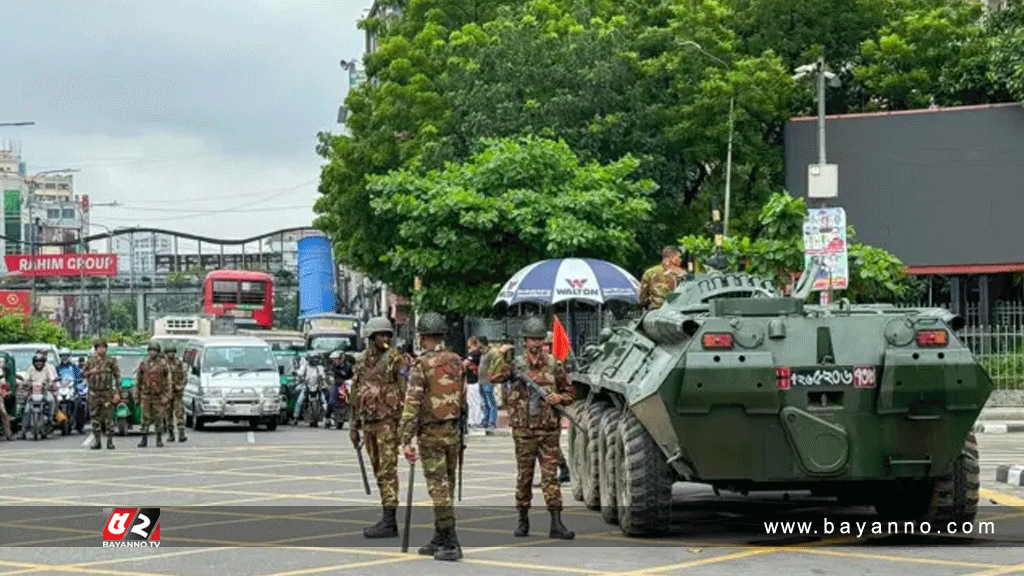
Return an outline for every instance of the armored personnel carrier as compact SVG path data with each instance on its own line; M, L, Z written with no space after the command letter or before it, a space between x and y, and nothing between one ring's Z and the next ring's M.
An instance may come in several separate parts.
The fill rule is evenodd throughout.
M741 273L711 273L682 282L661 306L628 325L602 331L600 344L589 347L572 375L579 401L572 407L582 430L568 429L573 495L628 535L655 535L669 532L673 482L693 482L743 494L755 491L808 491L852 505L871 505L885 518L969 521L976 515L979 484L978 449L971 429L994 386L990 378L956 334L965 319L942 309L849 304L845 299L826 307L804 304L816 267L803 276L792 297L783 296L769 281Z

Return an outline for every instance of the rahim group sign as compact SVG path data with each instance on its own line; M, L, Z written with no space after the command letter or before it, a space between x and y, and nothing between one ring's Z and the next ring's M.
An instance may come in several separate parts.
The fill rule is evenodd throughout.
M33 255L17 254L4 256L7 273L12 275L48 277L71 276L115 276L117 272L117 254L92 253L86 254L65 253L63 254L41 254Z

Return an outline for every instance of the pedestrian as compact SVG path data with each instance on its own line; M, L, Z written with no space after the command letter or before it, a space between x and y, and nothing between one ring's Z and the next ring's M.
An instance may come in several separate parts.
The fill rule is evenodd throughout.
M479 337L480 347L480 356L478 368L478 379L483 407L483 417L481 425L484 429L496 429L497 413L498 409L495 394L494 386L490 383L489 372L491 360L494 352L490 346L488 338L484 336Z
M6 400L11 392L11 388L8 382L8 372L6 364L6 357L0 356L0 420L2 420L3 431L5 440L9 441L13 440L11 429L11 424L9 415L6 408ZM10 375L14 375L13 368Z
M467 390L465 385L463 360L455 353L446 349L443 339L446 329L445 319L438 314L428 312L421 315L417 328L423 352L411 366L400 426L403 451L410 464L417 459L417 447L428 489L434 505L435 531L429 543L418 550L421 555L433 555L436 560L453 561L462 558L462 551L456 535L453 499L459 455L464 443L464 426L467 416ZM418 446L411 446L414 436Z
M114 449L113 438L114 428L113 424L114 414L114 407L120 400L119 394L121 379L120 369L115 359L106 355L107 349L107 340L98 338L93 341L94 354L89 357L85 364L83 375L88 381L89 391L89 414L91 418L91 428L94 439L91 449L101 449L101 436L106 435L106 449Z
M550 538L573 539L575 535L562 524L561 513L563 506L561 491L557 476L560 453L561 416L554 411L552 406L566 406L572 403L575 395L564 371L553 358L545 352L543 347L546 331L544 322L539 317L531 317L524 322L522 331L525 347L524 357L514 357L511 353L497 357L492 361L490 373L492 382L508 382L509 392L506 401L515 449L518 470L515 500L519 515L519 523L513 534L519 538L529 534L528 512L532 502L532 483L535 465L539 461L543 495L551 517ZM544 397L527 385L521 375L529 377L545 391Z
M187 380L188 369L182 360L176 357L176 348L173 344L164 349L165 357L169 367L171 379L170 386L170 396L168 405L164 407L167 421L166 428L169 443L175 441L174 430L176 422L178 433L178 441L184 443L187 439L184 432L185 427L184 416L183 396Z
M676 246L666 246L661 253L662 259L661 263L652 267L645 271L641 279L641 288L638 300L640 306L650 310L660 307L664 302L666 296L674 290L687 275L686 271L681 266L681 251Z
M138 384L141 409L141 429L142 437L137 447L148 447L148 435L151 424L154 428L156 433L156 447L163 447L162 434L166 427L166 416L164 408L170 401L171 395L171 376L169 366L161 354L161 348L159 344L151 341L147 348L149 356L141 362L136 371L136 380Z
M478 381L479 361L480 363L479 339L474 336L467 340L467 358L463 361L463 365L468 404L468 426L472 428L478 427L483 418L482 401L480 394Z
M370 318L364 327L369 341L365 352L355 368L349 396L352 408L350 439L354 446L359 446L361 432L365 434L365 445L378 485L383 512L380 522L363 530L366 538L398 537L397 521L395 516L398 505L399 484L397 470L399 445L398 426L406 390L408 367L403 355L397 348L391 346L391 339L394 331L390 320L385 317Z

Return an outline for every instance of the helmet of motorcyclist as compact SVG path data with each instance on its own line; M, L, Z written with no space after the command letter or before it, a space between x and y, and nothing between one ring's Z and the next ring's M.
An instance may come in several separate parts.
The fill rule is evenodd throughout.
M330 354L329 358L333 360L342 358L343 356L342 352L338 350L336 350Z
M45 364L47 360L47 356L45 352L41 352L37 351L34 355L32 361L34 365L40 365Z
M66 361L70 358L71 354L71 351L67 348L62 348L58 350L58 355L61 359L62 360Z
M393 333L393 328L390 320L385 317L375 317L368 320L365 326L365 334L367 338L373 338L374 335L378 333Z

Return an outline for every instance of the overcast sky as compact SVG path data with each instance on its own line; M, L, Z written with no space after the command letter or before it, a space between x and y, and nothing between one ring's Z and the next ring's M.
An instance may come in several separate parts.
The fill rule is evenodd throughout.
M372 0L3 0L0 42L0 122L35 121L34 127L0 127L0 139L18 141L30 174L49 169L75 168L75 192L89 195L92 204L116 201L124 206L93 208L92 221L109 226L149 226L229 238L248 237L279 228L310 225L322 159L314 153L317 131L338 131L337 110L348 89L348 72L339 66L339 60L362 59L366 36L355 24L372 4ZM256 211L227 211L244 204Z

